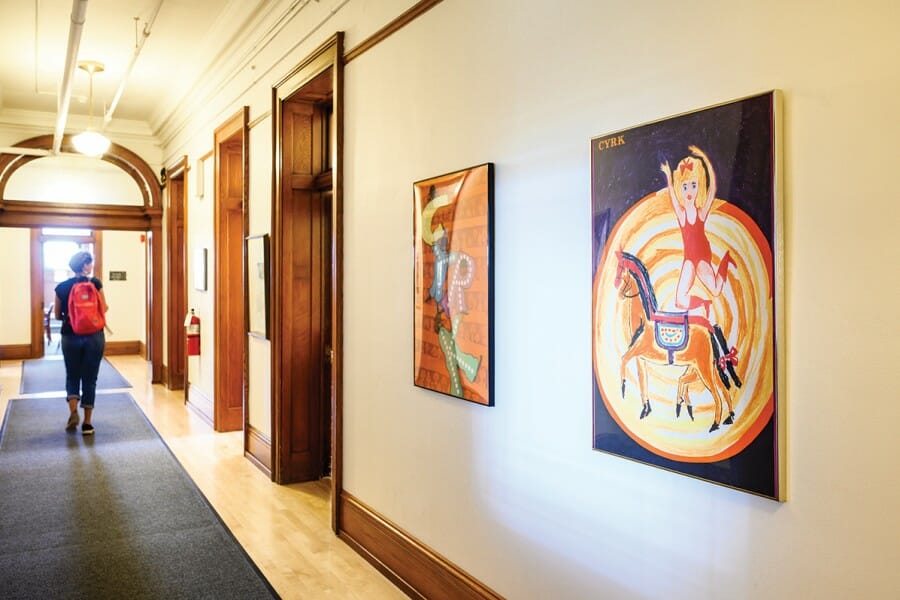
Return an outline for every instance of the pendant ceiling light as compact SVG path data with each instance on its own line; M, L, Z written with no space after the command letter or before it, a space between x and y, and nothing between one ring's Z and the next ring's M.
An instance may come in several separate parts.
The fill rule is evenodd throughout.
M89 95L89 122L87 130L74 136L72 140L74 146L77 151L88 156L95 157L100 156L108 150L110 145L110 140L98 132L93 129L93 74L104 71L104 64L94 61L82 61L78 63L78 67L86 71L89 75L90 80Z

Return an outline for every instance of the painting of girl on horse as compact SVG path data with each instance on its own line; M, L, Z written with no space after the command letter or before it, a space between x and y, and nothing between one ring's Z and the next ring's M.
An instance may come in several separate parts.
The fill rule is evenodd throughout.
M775 168L776 100L772 92L593 138L591 148L593 247L592 339L594 382L593 448L765 496L779 498L780 467L776 355L776 322L780 312L780 272L775 271L779 213Z

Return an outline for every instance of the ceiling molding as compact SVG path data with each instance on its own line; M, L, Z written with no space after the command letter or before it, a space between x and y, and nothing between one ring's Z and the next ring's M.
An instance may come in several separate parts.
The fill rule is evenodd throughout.
M283 1L261 13L253 28L248 27L248 34L243 46L211 67L206 77L197 81L190 93L184 95L176 108L154 130L164 146L169 145L190 126L194 128L208 127L209 123L200 124L196 123L196 112L204 107L214 104L226 112L233 109L258 82L269 75L273 68L280 66L281 61L340 11L351 0L346 0L329 9L319 4L317 0L294 0L290 2ZM276 60L266 60L266 68L256 72L253 62L281 33L289 25L299 18L302 11L310 4L326 12L324 19L310 21L312 25L288 52L280 54ZM234 97L224 101L219 101L223 89L243 76L251 82L246 85L242 85ZM278 13L275 9L290 4L287 8Z

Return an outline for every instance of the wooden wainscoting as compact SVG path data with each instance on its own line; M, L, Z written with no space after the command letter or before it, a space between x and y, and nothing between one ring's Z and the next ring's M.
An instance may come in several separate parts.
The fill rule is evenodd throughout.
M446 559L346 492L341 492L339 537L355 550L412 598L484 599L499 600L501 596Z
M33 358L32 349L31 344L18 344L16 345L6 345L0 346L0 359L7 360L17 360Z
M104 353L106 355L121 355L142 354L142 344L139 340L125 341L106 341Z
M270 477L272 473L272 462L271 439L250 424L246 424L245 434L244 456L262 471Z
M196 386L191 385L188 390L186 401L187 406L203 419L211 426L213 425L214 415L214 407L212 399L202 392Z

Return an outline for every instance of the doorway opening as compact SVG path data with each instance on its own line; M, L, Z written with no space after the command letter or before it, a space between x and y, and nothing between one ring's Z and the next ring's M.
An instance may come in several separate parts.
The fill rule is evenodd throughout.
M214 131L215 173L214 218L215 226L214 254L216 299L214 305L214 372L213 426L216 431L230 431L241 430L245 427L246 311L244 289L244 240L247 230L247 199L248 121L249 107L244 108Z
M94 273L102 273L102 232L95 232L89 229L42 228L39 237L41 251L34 257L40 260L41 284L41 315L44 331L44 343L43 356L61 355L61 322L54 317L55 299L56 301L55 286L73 276L68 261L78 251L88 251L94 258Z
M273 213L272 288L273 330L272 334L273 479L280 484L331 478L332 498L332 527L336 527L341 474L341 318L342 178L341 161L342 127L342 36L339 32L274 87L273 106L276 166Z
M183 157L179 162L167 169L167 196L168 204L166 214L167 236L167 269L168 281L167 326L170 333L167 337L167 359L164 379L168 388L174 390L186 389L187 360L183 332L179 326L183 321L188 310L187 304L186 261L187 203L187 187L186 183L187 157Z

